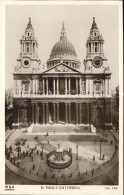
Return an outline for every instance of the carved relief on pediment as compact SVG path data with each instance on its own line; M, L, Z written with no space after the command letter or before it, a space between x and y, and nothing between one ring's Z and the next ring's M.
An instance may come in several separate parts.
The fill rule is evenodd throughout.
M50 70L49 72L74 72L72 69L63 65L60 65Z

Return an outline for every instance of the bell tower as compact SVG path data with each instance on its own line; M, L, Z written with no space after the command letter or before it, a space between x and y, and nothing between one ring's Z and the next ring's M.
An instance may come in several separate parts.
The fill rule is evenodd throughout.
M107 59L104 55L103 47L104 41L104 40L101 34L100 33L95 20L95 17L93 17L93 22L91 27L90 32L88 39L86 43L86 47L87 53L86 57L84 61L85 72L103 72L106 67L108 67L107 63Z
M39 69L39 65L40 61L38 57L38 44L37 40L35 36L34 30L31 22L31 18L29 16L29 21L25 30L25 32L20 41L20 55L18 59L17 60L17 65L16 69L20 72L29 72L33 70L35 70L35 71Z

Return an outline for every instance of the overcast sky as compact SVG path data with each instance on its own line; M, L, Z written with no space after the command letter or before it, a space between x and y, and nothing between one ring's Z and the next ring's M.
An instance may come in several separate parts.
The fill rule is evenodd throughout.
M39 5L35 6L23 5L13 6L11 5L6 7L6 17L5 21L6 27L6 75L6 89L13 88L13 78L12 73L16 64L16 60L19 56L20 50L20 40L23 35L30 16L31 18L33 27L39 44L38 53L41 60L41 64L45 64L49 57L53 46L60 38L60 34L63 20L65 23L65 27L68 41L69 41L74 45L78 58L81 62L83 68L83 60L86 55L86 49L85 45L89 34L92 23L94 17L96 18L96 22L100 32L102 34L105 41L104 44L104 51L105 55L108 59L108 63L112 72L112 88L114 88L118 85L119 81L119 34L119 14L118 5Z

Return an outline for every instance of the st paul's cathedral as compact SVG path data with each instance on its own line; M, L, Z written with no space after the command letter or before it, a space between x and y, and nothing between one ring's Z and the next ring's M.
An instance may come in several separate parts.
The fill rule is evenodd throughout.
M66 33L65 27L63 22L59 41L52 47L50 56L46 63L46 69L40 70L41 62L38 56L38 44L31 21L31 17L29 20L25 32L20 41L20 52L13 75L14 81L13 110L14 117L13 128L28 127L39 124L44 125L61 124L66 125L72 124L79 125L83 124L90 125L94 124L94 126L104 127L111 124L111 89L110 85L111 75L110 69L107 63L108 60L104 54L103 45L104 47L104 39L100 33L94 17L91 27L88 39L86 41L86 56L82 64L77 57L76 51L72 43L69 42Z

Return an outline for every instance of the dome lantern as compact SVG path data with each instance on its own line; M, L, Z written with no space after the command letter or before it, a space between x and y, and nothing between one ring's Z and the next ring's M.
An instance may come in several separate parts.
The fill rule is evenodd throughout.
M61 33L60 40L67 40L66 33L64 25L64 23L63 21Z

